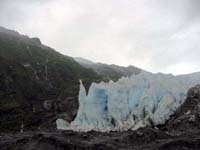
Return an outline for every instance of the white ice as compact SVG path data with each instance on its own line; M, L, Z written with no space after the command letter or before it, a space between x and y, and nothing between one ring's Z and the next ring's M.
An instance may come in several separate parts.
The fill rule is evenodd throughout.
M57 128L64 130L71 130L87 132L87 131L94 130L105 132L110 131L121 131L131 129L135 130L141 127L150 126L155 126L160 124L164 124L169 118L184 101L186 98L187 92L189 88L199 83L200 83L200 73L189 74L189 75L174 76L170 74L154 74L146 72L139 73L141 74L131 76L130 78L123 77L116 82L111 81L108 83L101 82L100 84L94 83L90 86L88 94L87 94L82 82L80 83L79 100L79 108L78 113L74 121L68 124L61 120L57 121Z

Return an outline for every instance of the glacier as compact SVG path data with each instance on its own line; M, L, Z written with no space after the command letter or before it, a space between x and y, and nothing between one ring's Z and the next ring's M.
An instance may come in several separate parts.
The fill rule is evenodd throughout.
M117 82L110 81L107 83L103 82L99 83L92 83L87 94L84 86L80 80L79 103L79 107L77 115L74 121L69 124L65 121L61 119L57 119L57 128L64 130L72 130L85 132L93 130L104 132L115 131L122 131L130 129L135 130L142 127L150 126L154 126L164 124L169 118L186 99L187 92L189 88L199 83L200 83L200 73L195 73L187 75L183 75L175 76L171 74L165 74L159 73L155 74L144 71L137 75L133 75L130 77L124 77L120 78Z

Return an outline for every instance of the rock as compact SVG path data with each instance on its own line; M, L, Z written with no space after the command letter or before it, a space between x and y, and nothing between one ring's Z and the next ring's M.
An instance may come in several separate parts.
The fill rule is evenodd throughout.
M52 101L46 100L45 102L44 100L43 107L47 110L53 109L52 108L53 106Z
M190 115L188 120L190 121L188 122L195 122L195 117L196 119L195 115Z
M145 135L141 132L137 131L136 133L138 137L141 137Z
M200 114L199 108L200 98L200 85L196 85L195 87L189 89L188 92L187 97L185 101L179 108L175 114L168 122L165 126L166 127L167 127L169 131L173 132L177 132L177 134L183 134L186 132L197 132L195 131L199 130L200 122L199 118Z
M42 44L39 38L33 38L31 39L32 43L34 43L36 45L41 45Z

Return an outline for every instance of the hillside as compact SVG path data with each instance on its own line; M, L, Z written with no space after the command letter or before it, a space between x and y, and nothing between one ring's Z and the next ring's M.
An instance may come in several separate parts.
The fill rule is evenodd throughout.
M100 76L91 69L87 69L78 64L72 57L65 56L42 44L38 38L30 38L27 36L22 35L17 32L0 27L0 119L0 131L19 131L22 125L25 130L51 127L59 114L67 120L72 120L76 114L77 108L78 107L77 98L79 87L79 79L82 79L84 83L88 86L90 85L91 81L98 81L102 79ZM67 111L67 113L62 113Z
M77 57L75 58L74 58L78 63L87 68L91 68L92 69L97 73L100 75L104 76L104 78L108 80L112 79L116 80L123 76L129 76L129 77L134 74L138 74L142 71L141 69L134 66L123 67L121 66L115 65L111 65L100 63L95 63L86 59L78 57Z

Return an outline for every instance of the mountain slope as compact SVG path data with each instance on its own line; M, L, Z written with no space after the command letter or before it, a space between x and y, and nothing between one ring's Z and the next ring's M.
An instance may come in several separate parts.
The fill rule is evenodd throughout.
M80 58L81 57L78 57L74 58L78 63L87 68L90 68L97 72L99 75L103 75L105 79L109 80L112 79L112 80L116 80L121 77L124 76L129 76L129 77L134 74L139 74L142 70L139 68L132 66L125 67L114 65L109 65L101 63L95 63L86 59Z
M25 129L38 128L49 126L48 121L52 122L56 119L57 115L67 110L67 114L64 115L67 120L72 120L76 113L78 105L77 98L79 87L79 79L81 79L89 86L92 81L97 81L103 79L91 69L87 69L78 64L72 57L65 56L42 44L38 38L30 38L27 36L21 35L17 32L0 27L0 119L0 127L1 131L12 130L19 131L21 124Z

